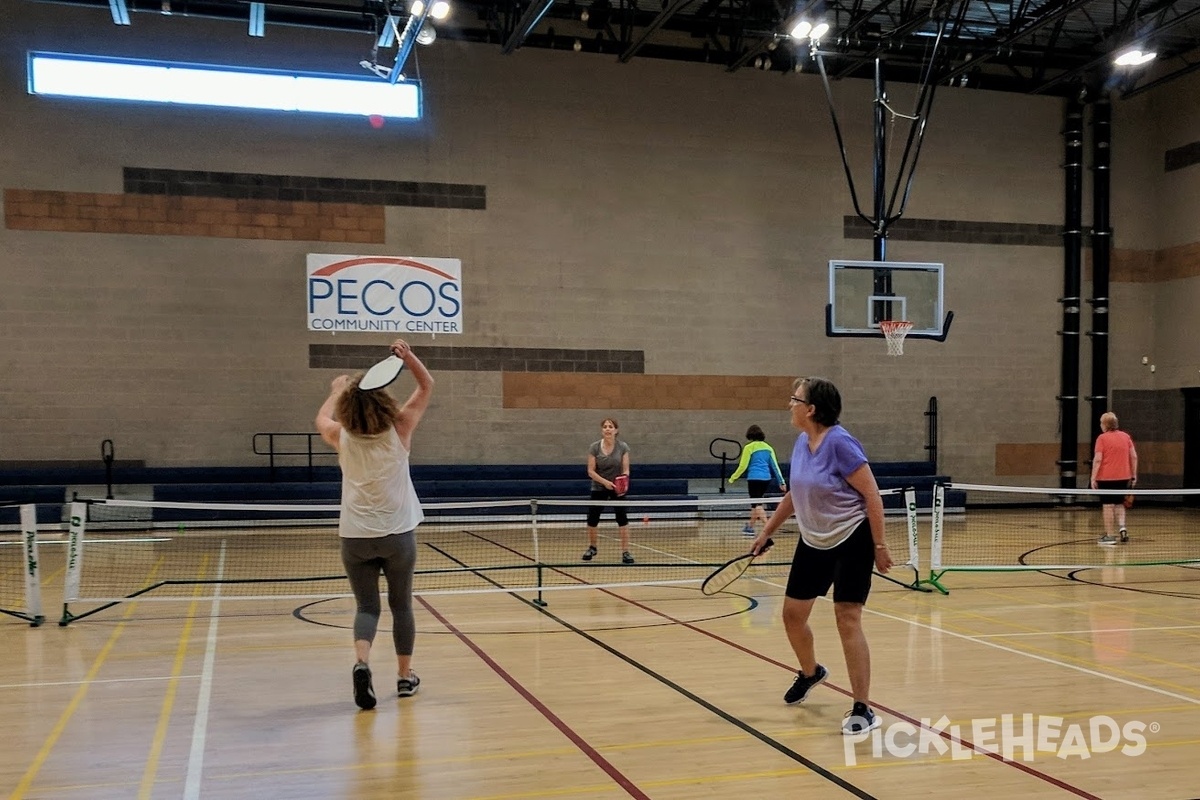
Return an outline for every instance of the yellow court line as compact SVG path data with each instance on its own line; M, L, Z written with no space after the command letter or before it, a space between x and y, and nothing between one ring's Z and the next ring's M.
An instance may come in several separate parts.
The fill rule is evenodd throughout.
M343 764L311 767L212 774L208 776L210 780L239 780L272 775L296 775L416 766L469 764L493 761L514 761L580 753L573 745L516 752L509 751L490 754L480 754L358 763L347 765ZM658 747L674 747L694 745L724 745L747 739L748 734L732 734L720 736L659 740L637 743L609 743L593 745L597 751L603 753L620 752ZM829 731L816 727L800 731L792 730L766 733L776 739L797 738L828 735Z
M41 584L44 586L53 585L57 581L59 577L65 574L65 566L59 568L48 574L45 578L41 579Z
M135 600L127 608L122 618L94 660L82 683L62 713L15 789L8 800L21 800L30 787L86 695L93 679L99 672L138 605ZM147 576L151 581L161 567L164 559L160 557Z
M639 788L650 789L692 785L703 785L734 782L743 782L747 780L809 776L822 781L821 776L806 768L799 767L794 769L702 776L695 776L683 778L643 781L637 783ZM518 800L525 798L554 797L602 792L611 793L614 787L611 781L605 784L549 789L536 791L473 796L468 800Z
M190 603L176 651L169 681L167 686L139 790L139 800L150 800L156 779L158 766L164 744L188 649L192 629L200 600L194 600ZM210 556L204 555L195 578L200 579L204 577ZM193 594L197 596L201 594L204 587L198 584L193 588Z

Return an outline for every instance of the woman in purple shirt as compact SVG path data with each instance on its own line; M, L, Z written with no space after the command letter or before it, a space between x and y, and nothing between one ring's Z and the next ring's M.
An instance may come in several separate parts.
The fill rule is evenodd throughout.
M809 617L817 598L826 595L832 584L835 615L844 653L854 702L842 726L846 735L864 733L878 727L881 723L869 706L870 653L862 626L862 611L870 590L873 568L884 574L893 565L885 540L883 506L874 475L860 443L838 423L843 404L835 384L821 378L801 378L795 382L790 402L792 425L800 431L792 454L789 489L750 549L757 554L765 542L793 514L801 533L788 578L783 613L785 631L802 669L783 699L791 705L805 700L811 689L828 678L827 668L817 663Z

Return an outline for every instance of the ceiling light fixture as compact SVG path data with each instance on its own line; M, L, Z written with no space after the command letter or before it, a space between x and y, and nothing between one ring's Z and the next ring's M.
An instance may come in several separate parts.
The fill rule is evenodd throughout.
M434 0L429 11L429 16L437 20L443 19L449 14L450 8L449 3L444 0ZM411 14L415 16L420 16L423 12L425 8L425 3L421 0L413 0L410 9Z
M1145 51L1135 48L1131 48L1119 54L1114 60L1113 63L1118 66L1139 66L1147 63L1155 59L1157 54L1153 51Z
M823 38L830 30L830 26L827 22L819 21L815 23L810 20L802 18L793 23L788 31L789 36L796 41L802 41L806 39L817 42Z

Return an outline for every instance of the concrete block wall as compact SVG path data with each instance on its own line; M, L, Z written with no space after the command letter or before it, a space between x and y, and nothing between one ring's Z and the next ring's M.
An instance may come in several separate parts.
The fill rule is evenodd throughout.
M260 464L249 448L254 432L308 430L331 378L385 352L386 334L317 334L304 329L304 259L309 252L456 257L463 261L464 335L411 337L439 381L414 454L418 463L580 463L604 416L617 416L637 460L701 462L714 435L740 439L748 423L760 424L783 457L790 449L786 394L794 375L824 374L843 388L846 423L876 459L923 459L926 403L936 394L941 405L941 469L962 479L1032 483L1054 480L1041 462L997 470L1003 445L1056 442L1061 276L1060 100L941 88L907 212L886 255L891 259L946 263L946 305L958 315L947 343L910 342L903 358L888 358L882 339L829 339L824 334L828 258L870 258L871 247L855 217L818 78L641 59L623 65L601 56L440 43L420 54L426 118L373 130L364 119L73 102L25 95L24 52L39 49L355 73L363 37L275 27L253 42L234 24L146 15L116 35L103 10L21 4L0 33L0 178L7 224L0 231L0 334L4 339L0 460L85 460L105 437L116 440L119 455L155 466ZM860 200L870 193L871 86L844 80L833 87ZM47 227L40 200L68 196L88 208L136 208L152 229ZM1145 320L1171 303L1142 284L1120 284L1131 319ZM1160 250L1200 241L1200 232L1167 242L1148 236L1122 245L1155 261ZM1128 200L1135 231L1151 231L1154 208ZM1165 334L1138 322L1138 349ZM911 87L895 86L892 105L911 103Z

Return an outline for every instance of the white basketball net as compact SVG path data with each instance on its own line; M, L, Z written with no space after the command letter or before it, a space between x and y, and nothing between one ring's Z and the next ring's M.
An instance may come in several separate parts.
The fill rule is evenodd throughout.
M903 354L903 343L906 336L913 327L913 323L909 321L896 321L887 320L879 322L886 339L889 356L899 356Z

